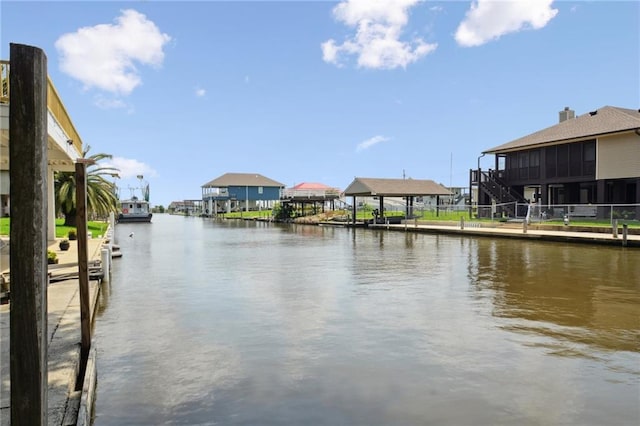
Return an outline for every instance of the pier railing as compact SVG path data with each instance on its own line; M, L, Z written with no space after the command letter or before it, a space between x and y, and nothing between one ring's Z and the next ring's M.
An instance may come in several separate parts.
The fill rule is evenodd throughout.
M640 204L557 204L551 205L516 203L490 204L488 205L473 205L471 211L473 216L469 219L469 205L419 205L409 206L408 215L406 206L400 205L385 205L384 216L404 215L409 218L441 220L445 219L458 220L462 217L466 220L471 219L501 221L507 221L511 220L522 221L527 220L531 223L558 222L564 223L566 219L570 223L574 221L613 224L615 220L619 223L640 223ZM377 206L365 205L358 207L357 211L373 214ZM506 213L516 211L515 215Z
M307 198L311 199L316 198L335 199L340 197L340 191L336 189L285 189L281 191L281 199L300 198Z

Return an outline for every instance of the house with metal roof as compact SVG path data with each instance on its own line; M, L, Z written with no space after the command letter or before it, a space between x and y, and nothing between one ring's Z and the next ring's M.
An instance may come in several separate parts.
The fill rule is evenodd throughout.
M271 208L274 202L280 199L281 192L286 185L256 173L227 173L202 185L203 214L215 216L219 213L235 211L246 211L264 208Z
M357 176L352 183L344 190L344 196L353 196L353 219L355 224L357 204L357 197L377 197L380 205L379 208L380 217L376 219L384 219L384 197L404 198L406 201L406 218L411 215L415 198L421 196L434 196L438 199L436 205L440 205L439 196L451 196L451 192L443 186L431 180L409 179L362 178Z
M621 205L625 211L635 211L635 219L640 218L640 151L640 110L635 110L608 106L577 116L569 107L559 112L559 123L504 144L483 151L482 155L491 154L495 156L495 167L486 171L479 169L470 171L470 188L477 204L511 203L535 201L543 206L564 205L592 205L591 209L582 209L600 217L608 217L606 209L594 205Z

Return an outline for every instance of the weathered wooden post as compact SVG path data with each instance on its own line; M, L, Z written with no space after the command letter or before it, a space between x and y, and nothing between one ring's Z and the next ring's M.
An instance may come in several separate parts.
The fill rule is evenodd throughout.
M29 425L47 425L47 392L48 382L47 355L47 210L47 58L42 50L34 47L11 43L10 48L10 80L11 96L9 110L9 139L11 219L10 236L10 270L11 292L10 331L11 422L12 426Z
M86 188L86 165L94 162L92 160L78 159L75 165L76 197L76 207L78 262L80 307L81 321L81 347L80 372L79 379L77 385L82 389L82 382L91 344L90 312L89 291L88 252L87 213L86 205L87 203Z
M613 237L617 239L618 237L618 221L617 219L613 219L612 227Z
M356 226L356 218L357 210L356 201L356 197L354 194L353 199L353 205L352 210L353 218L352 222L354 227Z

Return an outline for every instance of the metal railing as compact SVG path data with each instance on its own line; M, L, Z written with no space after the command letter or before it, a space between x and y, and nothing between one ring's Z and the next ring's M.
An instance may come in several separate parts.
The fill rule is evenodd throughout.
M340 191L336 189L285 189L281 191L281 199L296 198L319 198L334 199L340 197Z
M55 119L65 132L78 152L82 152L82 148L83 144L80 136L72 122L70 117L50 77L47 77L48 81L47 88L47 107ZM0 103L10 103L10 62L6 60L0 60L0 78L1 82L0 97Z
M409 207L408 216L406 206L386 204L382 216L402 216L412 219L417 218L421 220L459 220L462 216L466 220L513 221L522 221L527 220L532 223L555 222L564 223L565 218L569 221L591 222L595 224L611 224L616 220L620 223L640 223L640 204L563 204L547 205L518 203L508 203L485 205L473 205L471 209L471 217L469 217L469 205L422 205ZM365 204L357 207L358 216L372 216L377 207Z
M501 220L513 219L518 220L526 220L530 222L537 223L554 221L577 220L584 222L601 223L605 221L612 224L614 220L623 221L640 221L640 204L556 204L550 205L518 203L507 203L505 204L481 205L474 205L472 209L472 216L478 218ZM515 216L504 214L508 211L516 211Z
M0 103L9 103L9 61L4 60L0 60L0 78L1 82L0 97Z

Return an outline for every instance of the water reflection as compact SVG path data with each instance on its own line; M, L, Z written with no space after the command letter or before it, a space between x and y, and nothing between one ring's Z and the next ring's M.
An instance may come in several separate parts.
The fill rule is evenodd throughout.
M469 273L471 283L480 297L489 297L493 304L492 314L499 318L518 319L522 321L504 323L503 328L514 332L539 334L555 338L555 343L550 347L556 354L577 355L581 352L572 343L593 345L602 349L640 352L640 316L638 312L640 301L640 254L630 251L605 249L598 247L580 247L558 244L514 244L501 240L479 239L474 241L474 249L470 252Z
M636 408L640 383L638 336L638 253L631 251L513 241L498 241L371 230L206 220L158 215L151 226L119 241L124 257L117 261L111 285L106 287L95 331L100 360L96 426L131 424L326 424L411 425L434 424L637 424L640 416ZM118 235L127 235L132 225L119 225Z

